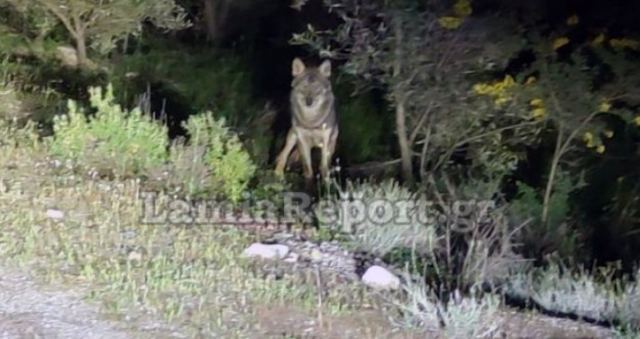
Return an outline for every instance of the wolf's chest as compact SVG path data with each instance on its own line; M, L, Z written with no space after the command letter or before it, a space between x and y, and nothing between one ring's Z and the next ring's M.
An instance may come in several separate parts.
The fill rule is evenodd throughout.
M299 140L305 143L310 147L318 147L322 148L327 144L330 139L333 132L333 128L324 124L320 128L310 129L305 128L301 127L295 127L295 132L297 135Z

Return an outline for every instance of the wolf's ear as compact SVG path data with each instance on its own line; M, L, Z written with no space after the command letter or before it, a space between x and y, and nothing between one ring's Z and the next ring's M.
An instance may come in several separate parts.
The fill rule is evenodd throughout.
M293 60L292 67L292 74L295 78L296 77L300 75L304 72L306 67L300 58L296 58Z
M328 78L331 76L331 64L330 60L326 60L320 65L319 69L320 73L325 77Z

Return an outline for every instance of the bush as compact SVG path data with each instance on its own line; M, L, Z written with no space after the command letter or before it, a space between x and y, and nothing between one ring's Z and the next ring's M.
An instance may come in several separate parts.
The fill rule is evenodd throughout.
M28 119L24 125L15 120L9 120L0 118L0 148L8 148L3 151L6 153L11 149L20 148L27 150L34 149L40 146L38 131L35 123L29 120Z
M125 111L115 102L111 85L109 85L105 93L100 87L89 88L91 107L96 110L95 114L88 119L75 101L68 100L68 114L54 117L54 134L50 149L53 155L73 161L83 166L124 176L140 174L153 167L163 164L167 159L168 134L166 128L143 114L138 107L130 111Z
M404 327L419 328L431 332L442 332L445 338L477 338L490 337L499 329L501 320L499 314L500 301L496 296L490 295L463 297L457 292L452 293L448 301L444 301L437 297L436 293L423 284L409 281L403 287L407 300L394 302L395 306L401 313L403 317L395 322Z
M366 216L363 220L351 224L346 208L338 208L337 223L329 219L320 218L319 222L321 227L327 227L337 231L350 230L351 243L359 250L374 254L381 257L390 254L392 250L404 247L416 249L422 253L429 253L435 245L435 230L433 225L420 224L418 218L419 198L417 194L412 192L393 180L387 180L377 185L367 182L354 183L348 182L345 190L338 187L338 196L330 200L331 205L337 206L354 201L361 202L363 207L367 208L384 201L401 208L406 212L406 222L394 217L389 222L380 223L370 216ZM317 215L322 216L322 211L317 210Z
M506 287L507 294L522 300L530 300L549 311L567 314L602 322L619 323L622 328L634 331L640 330L640 311L637 306L640 299L640 271L637 272L632 282L622 279L617 279L613 277L615 269L611 267L601 269L591 274L584 269L572 270L556 262L551 262L547 268L539 268L526 273L519 273L512 276Z
M133 100L134 95L146 89L149 84L157 88L156 95L166 95L170 103L181 105L189 113L202 112L208 110L216 112L216 117L224 117L230 126L239 126L261 108L253 91L253 82L248 59L216 50L190 46L161 38L147 37L137 48L134 53L124 55L119 63L115 65L110 79L115 83L119 93L129 94L127 100ZM196 71L201 76L193 76Z
M235 202L239 201L256 171L256 167L248 153L244 149L237 135L226 126L224 118L216 120L210 111L200 115L192 116L184 125L191 139L189 145L179 144L174 144L171 151L172 164L180 171L179 175L182 180L187 183L189 194L195 194L215 192Z
M450 186L446 194L440 193L438 185L433 180L428 190L429 196L415 193L392 180L388 180L376 185L368 182L358 183L348 182L345 190L338 188L338 196L329 200L329 206L337 206L337 216L323 214L323 205L316 206L320 226L347 233L347 237L356 249L368 252L402 266L409 262L413 272L424 274L426 279L434 283L431 287L449 292L456 290L467 291L471 288L485 283L498 284L506 278L510 270L523 266L523 259L512 252L512 239L515 231L506 220L501 209L485 205L495 193L487 188L496 186L471 181L469 185L455 189ZM375 220L370 214L365 218L353 214L353 210L370 213L376 212L376 204L387 203L394 207L394 218ZM392 256L401 253L403 248L408 255ZM469 204L456 206L455 204L469 202Z
M541 219L543 207L542 199L538 194L535 189L521 182L517 184L518 191L515 199L510 203L507 213L511 222L520 223L530 220L529 226L518 233L517 241L522 244L523 255L532 258L542 259L545 254L555 253L564 258L574 258L579 255L580 235L577 230L571 227L569 219L570 214L569 196L579 186L570 177L568 173L559 172L555 188L550 197L547 223L543 223Z

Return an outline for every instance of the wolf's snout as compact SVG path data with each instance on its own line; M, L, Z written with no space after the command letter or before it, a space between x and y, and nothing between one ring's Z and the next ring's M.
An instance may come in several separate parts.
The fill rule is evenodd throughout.
M314 98L312 97L305 97L305 102L307 106L312 106L313 102L314 102Z

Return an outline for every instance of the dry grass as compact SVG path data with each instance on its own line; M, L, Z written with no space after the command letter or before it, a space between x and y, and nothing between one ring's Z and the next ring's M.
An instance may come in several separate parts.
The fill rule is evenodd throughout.
M257 310L267 305L271 307L294 305L315 315L347 314L362 308L364 293L354 293L354 288L362 290L359 286L332 289L323 295L323 306L318 309L318 293L315 285L301 282L298 278L286 275L280 279L258 277L239 253L253 240L249 235L231 227L211 225L141 225L142 201L139 197L143 188L139 180L111 181L92 179L61 164L47 159L45 145L29 140L28 135L18 136L5 136L0 148L0 209L5 212L0 215L0 257L8 264L16 264L34 271L46 281L88 286L91 298L102 303L105 312L117 316L139 313L162 318L179 327L189 336L223 337L244 337L260 331L256 326ZM64 218L57 220L46 215L49 209L63 211Z

